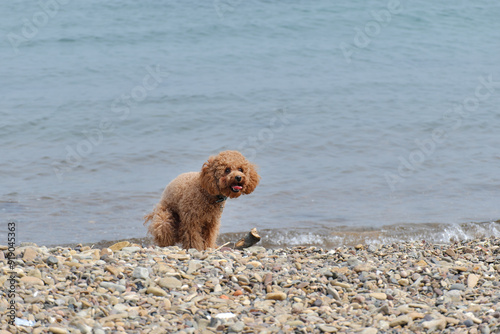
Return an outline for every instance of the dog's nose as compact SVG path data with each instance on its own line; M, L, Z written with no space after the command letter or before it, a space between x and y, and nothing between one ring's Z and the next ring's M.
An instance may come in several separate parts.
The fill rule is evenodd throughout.
M239 176L235 176L236 181L239 182L242 180L242 177L238 175Z

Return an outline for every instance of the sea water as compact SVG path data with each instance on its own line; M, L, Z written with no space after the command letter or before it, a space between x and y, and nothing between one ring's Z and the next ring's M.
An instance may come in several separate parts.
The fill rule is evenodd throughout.
M57 244L146 237L142 218L158 201L164 186L180 173L199 170L209 156L227 148L239 150L260 167L261 183L253 194L228 201L222 217L222 239L236 238L256 226L269 246L313 244L329 246L347 242L384 242L425 239L444 242L454 238L500 235L500 173L500 107L500 5L493 1L464 1L442 4L431 1L289 1L281 2L228 0L204 1L96 1L44 0L2 2L0 101L0 213L2 222L15 221L19 240L47 244Z

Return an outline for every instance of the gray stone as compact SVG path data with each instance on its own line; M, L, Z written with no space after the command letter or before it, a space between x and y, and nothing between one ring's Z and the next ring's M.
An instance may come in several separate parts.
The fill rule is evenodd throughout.
M92 333L92 328L86 324L85 325L85 320L82 318L77 317L71 321L71 324L74 326L78 329L79 329L82 334L88 334Z
M446 292L445 292L444 296L445 302L450 302L448 301L455 302L460 302L462 298L462 292L459 290L451 290Z
M121 250L121 251L129 253L133 253L138 251L142 249L139 247L123 247Z
M141 279L145 279L149 278L149 271L147 268L141 267L136 267L133 272L132 275L133 278Z
M196 260L192 260L188 262L188 269L186 273L189 274L193 274L191 273L195 272L202 267L201 261Z
M474 321L470 319L468 319L464 321L464 325L467 327L470 327L474 325Z
M454 283L456 284L452 284L449 289L452 290L465 290L466 286L464 284L460 283Z
M128 311L127 310L129 309L129 306L126 305L121 303L119 303L115 305L114 304L113 309L119 313L123 313Z
M379 308L378 311L380 313L385 314L383 315L388 315L390 314L390 310L388 305L386 304L385 304Z
M126 287L122 285L114 283L108 282L102 282L101 281L100 286L104 288L111 289L121 292L124 292L126 289Z
M440 318L440 319L425 321L422 324L422 326L430 332L437 330L437 329L442 330L446 328L447 322L445 318Z
M319 274L320 274L327 277L333 277L336 278L336 276L334 277L334 273L330 272L332 271L328 269L321 269L319 270Z
M328 286L327 289L327 293L331 295L332 295L333 298L338 301L341 301L341 298L339 294L336 289L330 286Z
M362 263L358 260L359 259L355 257L351 257L347 259L347 262L350 267L353 267L361 264Z
M481 333L482 334L490 334L490 329L488 325L482 324L480 326L479 324L479 329Z
M205 329L209 326L210 322L210 320L206 319L199 317L201 318L197 318L196 321L199 329Z
M242 321L238 321L229 327L229 332L238 333L242 332L244 329L245 325Z

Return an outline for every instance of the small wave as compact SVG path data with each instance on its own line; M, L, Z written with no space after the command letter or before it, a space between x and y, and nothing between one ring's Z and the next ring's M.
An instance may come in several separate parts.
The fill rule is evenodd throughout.
M500 237L500 220L495 221L477 223L473 222L460 224L445 224L439 223L387 225L379 229L365 228L355 228L341 227L334 231L319 231L315 232L305 231L299 229L286 231L271 229L258 231L262 238L261 245L270 248L279 248L299 246L316 246L324 248L333 248L341 246L353 246L359 244L387 244L399 242L416 241L425 241L435 243L448 243L456 241L476 239L479 238ZM238 241L245 233L227 233L221 235L219 239L221 243Z

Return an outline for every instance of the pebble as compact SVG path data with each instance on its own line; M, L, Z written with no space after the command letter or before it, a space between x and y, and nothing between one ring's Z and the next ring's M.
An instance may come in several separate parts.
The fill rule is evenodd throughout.
M114 290L120 292L124 292L126 289L126 287L120 284L113 283L109 282L104 282L100 283L100 286L104 288Z
M369 296L378 300L385 300L387 299L387 295L385 293L381 293L373 292L375 293L370 293Z
M460 290L454 289L456 290L451 290L444 293L445 299L446 300L453 302L460 302L462 299L462 293Z
M236 317L236 314L229 312L225 313L220 313L216 315L215 314L215 318L222 319L230 319Z
M187 274L191 274L195 272L203 266L201 262L202 261L192 260L190 262L189 260Z
M403 316L400 316L391 321L390 322L390 327L403 326L407 324L411 321L411 319L410 317L406 315L401 315Z
M134 247L130 247L126 246L128 247L123 247L121 250L121 251L129 253L133 253L138 251L142 249L140 247L132 246Z
M422 324L423 327L431 332L434 331L438 330L442 330L446 328L447 322L445 318L440 318L440 319L425 321Z
M466 286L464 284L460 283L454 283L456 284L452 284L449 289L452 290L465 290Z
M445 253L447 255L453 258L457 256L456 255L455 251L451 248L450 248L446 250Z
M37 251L33 248L31 247L27 247L24 252L23 258L22 258L24 262L30 262L34 261L37 255L38 255Z
M20 279L20 283L21 282L28 286L38 285L42 286L46 284L40 278L32 276L25 276Z
M15 332L51 333L156 333L155 328L168 333L326 333L358 333L365 334L388 333L500 333L500 238L455 241L453 245L412 242L392 244L344 246L329 251L312 246L283 249L254 248L242 251L229 249L204 251L184 250L177 247L145 247L125 241L102 249L79 245L75 247L40 247L31 244L18 248L16 288L17 317L34 326L8 326L6 315L8 300L0 299L0 334ZM10 274L0 271L0 285L5 288ZM6 247L0 244L0 254L5 254Z
M336 327L328 325L322 324L318 326L321 331L327 333L335 333L339 330Z
M263 280L263 284L266 286L271 284L273 279L273 275L270 273L266 273Z
M172 259L182 261L189 260L190 258L190 256L186 254L180 253L172 253L174 254L169 254L167 255L168 259Z
M467 327L470 327L474 325L474 321L470 319L468 319L464 321L464 325Z
M132 275L133 278L141 279L145 279L149 278L149 272L147 268L141 267L136 267L133 272Z
M388 305L386 304L385 304L379 308L378 311L378 312L383 314L385 315L389 315L390 313L390 309Z
M126 247L131 244L127 241L124 241L116 243L108 248L114 252L119 251L125 247Z
M156 296L166 296L168 295L166 291L160 288L156 287L148 287L146 293L155 295Z
M303 321L299 320L292 320L285 323L287 324L287 325L291 327L296 327L303 326L305 325Z
M370 265L366 264L358 264L360 265L356 265L353 269L353 271L358 273L363 272L368 272L372 270L373 269Z
M336 286L337 286L347 289L351 288L351 284L342 282L333 282L333 285Z
M408 279L400 279L399 281L398 279L398 284L400 284L402 286L408 286L410 284Z
M378 333L378 329L371 327L367 327L369 328L365 328L359 333L364 334L376 334Z
M107 266L105 266L104 269L112 274L116 276L120 274L121 270L119 268L109 265Z
M355 257L351 257L347 259L347 264L352 267L354 267L361 264L362 263L358 260L359 259Z
M229 333L233 332L235 333L239 333L243 331L245 326L245 323L241 321L239 321L233 324L234 325L229 326Z
M471 274L468 275L467 284L468 288L474 288L477 284L479 280L479 277L476 275L471 273Z
M265 298L265 299L276 300L285 300L286 298L286 294L282 292L271 292L273 293L268 293Z
M182 282L179 280L173 277L166 277L161 279L156 283L161 287L170 289L174 289L179 288L182 286Z

